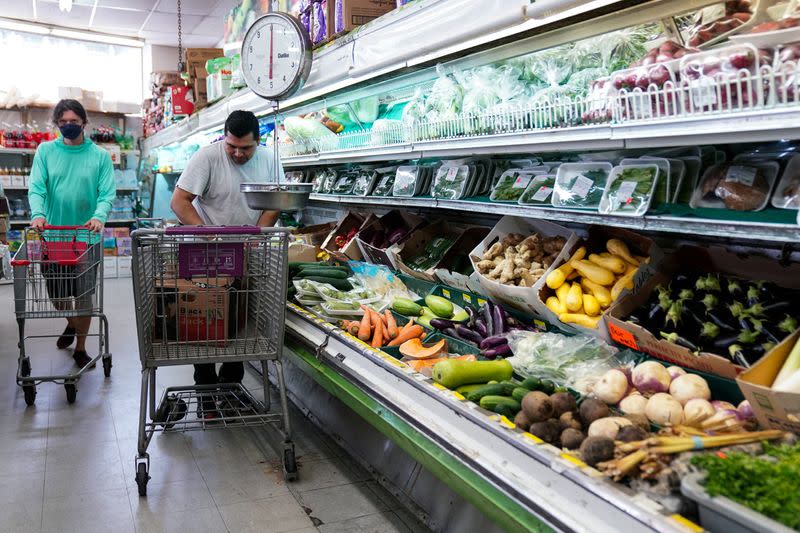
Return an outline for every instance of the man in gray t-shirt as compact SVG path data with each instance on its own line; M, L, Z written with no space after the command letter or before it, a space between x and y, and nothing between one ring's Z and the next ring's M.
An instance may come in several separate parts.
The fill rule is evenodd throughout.
M278 182L278 176L283 174L283 168L278 161L278 175L276 175L274 157L271 151L259 145L260 134L258 121L254 114L248 111L233 111L225 121L224 140L200 149L192 158L176 184L170 206L183 225L257 225L263 227L273 226L280 213L276 211L256 211L248 208L244 195L240 191L240 184L247 182ZM217 376L215 364L195 365L194 379L196 384L236 383L242 380L244 373L243 362L223 363ZM218 416L214 402L206 399L201 405L198 413L208 420Z

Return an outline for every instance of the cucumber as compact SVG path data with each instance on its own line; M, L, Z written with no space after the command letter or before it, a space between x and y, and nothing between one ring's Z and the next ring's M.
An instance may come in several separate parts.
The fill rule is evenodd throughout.
M335 288L340 290L347 291L352 290L352 286L348 280L344 279L315 276L310 276L302 279L313 281L320 283L329 284Z
M516 387L512 392L511 396L516 400L520 402L521 402L525 395L526 395L530 392L532 392L528 389L523 387Z
M540 379L535 377L529 377L522 382L520 386L532 391L541 389L541 383L542 383Z
M541 391L545 393L546 394L550 395L554 393L556 387L554 383L550 380L545 379L541 381Z
M493 412L498 405L504 405L517 413L521 408L521 403L511 397L495 395L488 395L481 398L480 403L481 407Z
M299 270L305 267L314 267L325 266L325 263L315 262L288 262L288 266L290 270Z
M480 386L467 395L467 399L477 403L485 396L493 395L496 396L504 396L506 388L503 384L499 383L494 384L488 384Z
M423 310L421 306L410 299L402 298L395 298L392 304L392 309L399 314L405 316L419 316L422 314Z
M507 417L508 419L513 420L516 416L519 410L515 410L510 406L502 403L497 405L491 410L496 413Z
M299 271L294 277L296 279L303 279L314 276L341 279L345 279L348 277L348 273L344 271L326 268L307 268Z
M458 387L455 391L466 397L471 393L476 390L486 385L483 384L470 384L468 385L463 385Z
M500 383L503 387L504 391L500 396L511 396L514 389L519 388L520 384L513 381L507 380Z
M448 388L454 388L464 384L477 383L485 383L493 379L501 381L510 379L513 374L513 366L505 359L489 361L468 361L456 359L448 359L434 364L432 371L432 376L435 381Z

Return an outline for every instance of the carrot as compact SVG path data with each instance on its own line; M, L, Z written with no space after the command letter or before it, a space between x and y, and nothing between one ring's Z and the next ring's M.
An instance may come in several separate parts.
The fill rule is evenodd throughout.
M369 310L366 306L363 305L361 306L364 311L364 315L360 323L357 335L359 339L365 342L370 339L370 322L371 318Z
M397 346L409 340L414 338L418 338L422 336L424 332L423 327L418 325L414 325L406 329L405 329L394 339L387 346Z
M371 310L370 311L371 315L371 319L375 329L371 344L372 348L380 348L383 344L383 325L379 314Z
M345 330L344 331L349 333L350 331L350 327L351 321L349 320L343 320L341 325L341 329Z
M386 324L383 324L382 328L383 334L383 339L384 343L389 341L392 339L390 338L388 328ZM383 316L383 314L378 312L379 316Z
M397 326L396 321L390 310L387 309L385 312L387 322L389 338L392 339L396 338L398 334L398 330Z
M386 317L384 313L378 313L381 320L384 325L388 325L388 322Z
M408 322L398 331L398 335L401 334L408 329L414 325L414 318L412 317L413 318L409 318Z

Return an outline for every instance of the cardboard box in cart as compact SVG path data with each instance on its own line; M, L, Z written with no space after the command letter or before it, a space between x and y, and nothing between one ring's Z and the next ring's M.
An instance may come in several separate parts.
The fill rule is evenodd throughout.
M156 289L156 310L154 339L165 339L172 341L192 342L213 340L224 341L229 338L230 295L235 278L201 278L197 277L190 280L176 278L164 280L164 284Z
M733 379L745 368L733 364L728 357L706 352L696 354L685 348L656 337L649 331L625 320L636 308L646 304L652 292L658 284L669 282L672 272L717 272L745 279L768 279L783 287L800 288L800 265L794 264L784 268L772 258L756 256L748 257L730 252L720 247L703 247L684 246L666 258L658 272L632 293L621 299L607 311L606 320L611 339L621 344L646 353L663 361Z
M771 350L753 366L740 374L736 381L745 397L749 402L760 425L767 428L779 429L796 433L800 433L800 393L776 391L772 389L772 384L789 354L800 337L800 330L799 329Z

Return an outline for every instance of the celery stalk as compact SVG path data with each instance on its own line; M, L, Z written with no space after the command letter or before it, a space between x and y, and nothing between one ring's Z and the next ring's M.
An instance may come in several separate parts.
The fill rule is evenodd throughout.
M794 376L800 368L800 339L798 339L789 355L785 361L774 381L773 386L774 389L781 389L785 381Z

